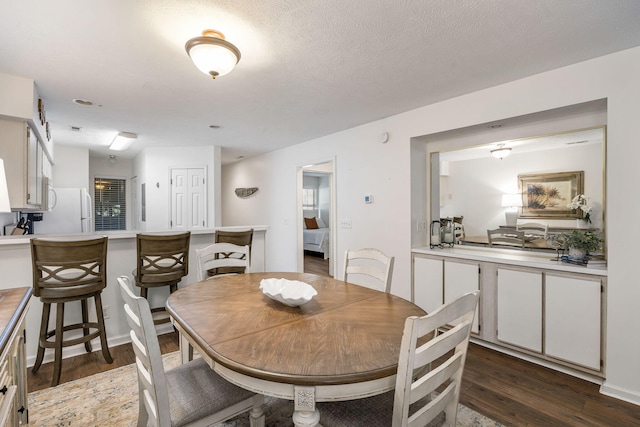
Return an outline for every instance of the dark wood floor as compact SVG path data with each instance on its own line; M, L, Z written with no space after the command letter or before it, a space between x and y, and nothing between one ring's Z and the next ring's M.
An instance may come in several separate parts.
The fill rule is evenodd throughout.
M304 258L304 272L313 274L322 275L329 275L329 259L325 260L322 255L318 256L309 253L305 253Z
M598 385L494 351L471 343L466 363L460 402L482 414L508 426L551 426L555 427L568 426L640 426L640 407L600 394ZM64 360L61 383L134 363L134 356L131 344L110 348L115 362L110 365L105 363L99 352ZM44 364L36 375L28 371L28 391L34 391L49 387L52 373L52 364ZM312 257L308 265L305 258L305 271L328 275L328 262L320 258ZM178 350L178 338L176 333L159 336L162 353Z
M471 343L464 374L460 402L477 411L508 426L616 426L640 426L640 407L602 395L598 391L599 386ZM64 360L61 383L134 363L134 355L130 344L110 348L115 363L109 365L104 362L100 353L96 352ZM52 373L52 364L44 364L36 375L28 371L28 388L30 392L49 387ZM176 332L159 336L163 353L178 350L178 338Z

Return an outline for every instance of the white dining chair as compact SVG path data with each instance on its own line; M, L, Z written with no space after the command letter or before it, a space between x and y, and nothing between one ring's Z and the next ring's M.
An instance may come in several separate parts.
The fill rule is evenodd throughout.
M487 230L488 245L491 247L516 247L524 249L525 243L524 231L518 231L514 229L499 228L497 229Z
M206 280L209 276L209 271L224 267L244 267L245 271L250 267L250 245L241 246L230 243L214 243L204 248L196 250L196 255L198 268L197 272L199 281Z
M146 299L134 295L131 289L131 283L128 277L122 276L117 279L123 300L127 321L131 329L130 336L136 357L139 391L139 407L138 426L145 426L149 424L156 427L208 425L221 422L239 414L250 410L250 427L264 426L263 396L233 385L217 374L200 358L164 372L161 353L149 305Z
M480 291L475 291L463 295L439 308L432 313L421 317L412 316L406 319L401 345L395 390L377 396L345 402L322 402L317 404L320 415L320 424L326 427L386 427L425 426L434 419L444 416L444 426L455 426L461 384L472 324L478 303ZM426 343L422 343L422 338L432 335ZM440 393L433 393L437 388Z
M516 230L525 232L525 238L529 237L529 236L542 239L547 239L548 235L548 224L544 224L531 222L529 223L516 224Z
M389 293L391 288L391 281L393 272L394 256L389 257L378 249L370 248L356 250L348 250L345 252L344 267L344 281L359 284L353 280L353 276L357 279L358 275L371 277L375 279L372 284L368 279L365 285L371 285L378 290Z

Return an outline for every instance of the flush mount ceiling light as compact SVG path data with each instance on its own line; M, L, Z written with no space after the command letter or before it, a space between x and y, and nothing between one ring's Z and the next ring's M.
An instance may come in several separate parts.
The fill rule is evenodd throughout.
M110 150L117 151L123 151L127 149L134 143L137 136L135 133L125 132L119 132L114 139L109 148Z
M491 155L495 158L500 159L500 160L507 156L511 154L511 148L505 147L503 146L506 144L498 144L498 148L494 150L491 150Z
M223 34L219 31L207 29L203 31L201 36L190 39L185 45L186 51L191 58L198 69L204 73L209 75L214 79L219 76L227 75L240 60L241 56L240 52L236 46L226 40Z

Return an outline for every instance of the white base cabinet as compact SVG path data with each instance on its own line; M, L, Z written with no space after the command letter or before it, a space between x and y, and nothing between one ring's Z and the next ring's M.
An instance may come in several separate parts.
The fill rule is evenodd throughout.
M497 268L497 340L509 344L542 354L542 320L543 314L542 299L542 273L538 272L520 271L503 268Z
M479 278L479 264L474 262L461 262L425 257L413 257L413 275L414 279L413 294L413 301L428 313L432 312L443 304L448 302L463 294L480 289ZM480 332L479 311L477 309L472 328L472 333L478 334Z
M601 327L602 323L601 308L602 286L600 280L596 280L561 276L546 273L545 288L545 353L549 356L581 365L594 370L599 370L601 366Z
M605 364L602 347L605 316L606 275L592 272L585 268L581 272L567 268L535 268L526 264L506 263L494 256L495 262L487 255L481 260L418 252L413 252L412 301L428 312L464 293L477 289L481 291L480 304L474 324L474 336L495 346L573 370L599 377L605 377Z

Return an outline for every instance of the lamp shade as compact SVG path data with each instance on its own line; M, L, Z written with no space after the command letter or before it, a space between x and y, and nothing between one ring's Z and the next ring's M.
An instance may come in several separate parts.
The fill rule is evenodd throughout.
M110 150L117 151L122 151L126 150L134 143L137 136L135 133L125 132L119 132L114 139L109 148Z
M8 189L5 171L4 165L4 161L0 158L0 212L11 212L9 197Z
M225 40L224 35L220 32L213 30L204 30L201 36L190 39L185 45L185 49L198 69L214 78L225 75L231 72L240 59L241 55L237 47Z
M517 194L503 194L502 197L502 207L519 207L523 206L521 194L515 193Z

